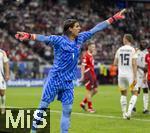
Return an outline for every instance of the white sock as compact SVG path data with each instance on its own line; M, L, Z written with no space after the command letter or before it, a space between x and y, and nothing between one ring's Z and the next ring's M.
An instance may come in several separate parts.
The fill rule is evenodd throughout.
M147 110L148 110L149 97L149 94L148 93L144 93L143 95L143 99L144 111Z
M129 103L128 112L127 112L130 117L132 112L132 111L135 105L137 100L137 96L135 95L133 95L130 100Z
M5 102L6 96L4 95L5 96L0 96L1 106L1 108L5 108Z
M123 95L121 95L120 100L121 107L123 114L126 113L127 103L127 97Z

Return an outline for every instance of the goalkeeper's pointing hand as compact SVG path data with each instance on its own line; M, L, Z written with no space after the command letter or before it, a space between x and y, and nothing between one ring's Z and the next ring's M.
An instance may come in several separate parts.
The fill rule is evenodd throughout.
M126 11L126 9L124 9L122 10L117 13L112 17L110 17L107 21L111 24L115 22L116 21L123 19L125 19L125 15L124 14Z

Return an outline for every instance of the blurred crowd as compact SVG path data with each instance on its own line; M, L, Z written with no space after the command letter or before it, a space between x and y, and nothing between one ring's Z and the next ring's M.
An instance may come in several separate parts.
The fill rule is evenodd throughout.
M42 62L44 61L52 64L53 60L53 49L39 42L30 41L28 42L21 42L15 39L14 36L17 31L25 31L31 33L42 34L46 35L57 34L62 34L63 30L62 25L63 27L63 21L68 18L77 18L80 22L83 30L87 30L93 27L97 23L106 19L113 15L113 14L119 10L114 4L112 9L112 7L108 7L102 8L96 12L91 9L85 10L80 9L82 8L74 7L68 7L67 4L60 4L52 2L52 0L46 0L46 2L42 1L35 1L31 0L28 2L19 2L19 0L15 2L9 2L1 0L0 1L0 48L4 49L7 53L11 61L38 60L36 61ZM122 37L124 33L130 33L134 35L135 41L135 45L139 44L140 39L150 39L150 12L145 10L134 10L133 8L129 8L126 17L126 19L111 26L107 29L95 35L91 40L95 42L97 49L97 54L95 57L97 63L102 62L100 63L111 64L115 53L117 48L122 45Z

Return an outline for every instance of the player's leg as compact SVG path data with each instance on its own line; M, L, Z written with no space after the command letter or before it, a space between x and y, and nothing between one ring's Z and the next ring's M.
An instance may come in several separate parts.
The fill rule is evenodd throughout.
M86 88L87 88L87 92L88 104L88 112L93 113L96 111L93 109L92 97L97 93L97 84L96 75L95 75L91 73L89 78L90 84L88 84Z
M137 111L136 104L135 105L133 108L132 112L135 113ZM138 96L140 94L140 90L141 88L139 86L138 91ZM131 95L134 95L132 91L131 90Z
M51 102L53 102L55 97L56 96L58 92L56 88L55 88L53 83L55 82L52 81L50 81L46 83L45 84L43 88L43 92L41 101L38 108L35 113L32 125L31 133L36 133L37 131L37 127L40 123L43 116L44 110L45 112ZM36 119L36 117L37 116L41 119ZM42 113L37 113L40 111Z
M86 105L88 102L89 97L91 88L91 85L89 77L86 75L85 76L85 82L84 80L85 83L86 93L84 98L80 104L80 107L85 111L87 111L86 106Z
M94 79L90 72L87 72L85 75L85 83L86 91L86 95L84 99L80 104L80 107L86 111L86 110L90 112L90 113L94 113L95 111L92 106L92 95L95 94L96 94L97 90L95 89L94 93L92 90L97 87L97 84L94 82L97 82L95 76ZM88 105L88 109L86 109L85 104L86 106L86 102Z
M87 71L84 75L84 82L83 80L86 90L88 90L86 89L90 90L90 77L88 72ZM80 107L85 111L87 111L86 107L87 101L88 103L87 93L87 91L84 98L80 103Z
M89 111L90 113L94 113L94 111L92 105L92 91L88 88L86 88L86 95L84 100L80 103L80 107L82 107L82 109L86 110L84 111ZM86 109L85 105L87 102L88 105L88 109ZM86 99L86 102L85 101Z
M89 87L90 81L87 81L85 84L86 89L86 93L84 98L80 104L80 107L85 111L87 111L86 106L86 105L88 102L88 97L87 96L88 92L87 92L90 88Z
M43 117L43 113L45 112L48 107L50 103L51 102L43 101L41 99L41 101L38 108L34 113L34 120L33 118L31 133L37 133L37 128L38 126L41 122Z
M1 114L4 114L5 112L5 107L6 99L5 92L6 88L6 84L3 80L0 84L0 102Z
M97 79L94 79L93 84L93 89L91 90L92 94L92 98L96 93L97 95L98 90L97 87L98 89Z
M129 104L127 115L129 117L131 117L131 114L134 107L136 103L138 94L138 89L137 91L133 91L133 94L130 99Z
M84 85L86 86L86 95L88 107L87 111L91 113L94 113L95 112L92 105L92 90L91 92L92 88L92 86L91 82L92 84L91 80L87 83L89 84ZM83 103L82 102L82 104L83 104Z
M88 107L87 111L90 113L95 113L95 110L93 108L92 95L93 92L90 90L91 91L87 90L87 95L88 103Z
M86 106L86 104L88 101L87 95L86 94L83 100L80 104L80 107L85 111L87 111Z
M72 104L66 104L68 105L62 104L62 111L61 124L61 133L68 133L68 132L70 125L70 120L72 109Z
M136 87L138 87L138 95L139 95L142 87L142 83L143 81L142 77L138 72L137 75L137 82ZM132 111L133 113L137 111L136 108L136 103L135 106L134 106ZM133 95L133 91L131 91L132 96Z
M132 111L133 111L133 113L137 111L136 104L135 105ZM138 95L140 95L141 89L142 88L138 87ZM131 91L131 93L132 93L132 92Z
M121 107L123 118L125 118L125 114L127 109L127 90L126 89L122 89L121 91L121 95L120 100Z
M127 88L128 84L126 78L120 77L118 77L118 85L121 92L120 102L121 106L122 114L124 119L127 117L125 117L127 106Z
M61 133L68 133L68 132L70 125L70 119L72 110L72 106L74 98L74 90L72 89L65 89L67 90L60 91L58 94L58 101L59 99L62 103L62 113L60 125L61 129Z
M97 89L97 82L96 78L93 78L93 82L91 79L91 88L89 93L90 93L89 97L90 95L89 99L91 100L88 100L88 112L93 113L95 113L95 110L93 108L92 103L93 105L92 101L92 97L96 94L97 94L98 90Z
M5 90L0 90L0 96L1 108L1 114L4 114L5 112L5 100L6 102Z
M143 106L144 108L143 113L145 114L149 114L148 108L149 100L149 95L148 91L149 93L148 88L143 88Z
M96 95L98 92L98 90L99 89L95 88L91 90L92 94L91 95L92 97Z
M127 114L128 119L130 119L132 111L136 104L138 93L138 87L137 83L134 87L133 84L134 83L130 81L134 81L130 79L129 78L130 88L131 90L133 95L131 97L129 103L129 105L128 109Z
M142 87L143 89L143 106L144 108L143 113L145 114L149 114L148 108L149 102L149 91L147 83L143 83Z

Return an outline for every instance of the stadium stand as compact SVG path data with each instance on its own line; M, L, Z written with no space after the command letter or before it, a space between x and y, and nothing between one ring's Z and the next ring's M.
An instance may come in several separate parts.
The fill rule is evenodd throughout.
M109 7L109 5L106 6L104 1L103 5L100 3L84 3L87 5L83 10L83 6L80 5L72 7L72 4L68 3L64 0L63 2L48 0L43 1L41 0L37 1L29 0L19 1L14 1L10 2L1 0L0 3L0 13L1 17L0 18L0 48L4 49L7 53L11 61L24 61L35 60L41 63L48 63L52 64L53 60L53 49L42 44L38 42L31 41L27 42L20 42L14 38L14 34L18 31L24 31L32 33L49 35L52 34L62 34L63 30L62 28L63 22L66 18L75 18L79 19L82 24L82 29L87 30L97 23L97 22L102 21L110 16L119 9L121 3L114 3L110 2L110 4L114 4L115 8ZM128 16L126 20L118 23L101 32L91 39L96 43L97 49L97 54L95 58L96 64L100 63L107 64L111 64L114 57L115 50L123 43L121 39L124 33L133 33L135 40L135 45L138 45L140 38L145 38L150 39L150 13L148 9L144 8L136 10L130 7L128 9ZM135 9L137 5L138 6L145 6L143 5L136 4ZM93 9L88 8L92 4ZM101 7L98 11L98 5Z

